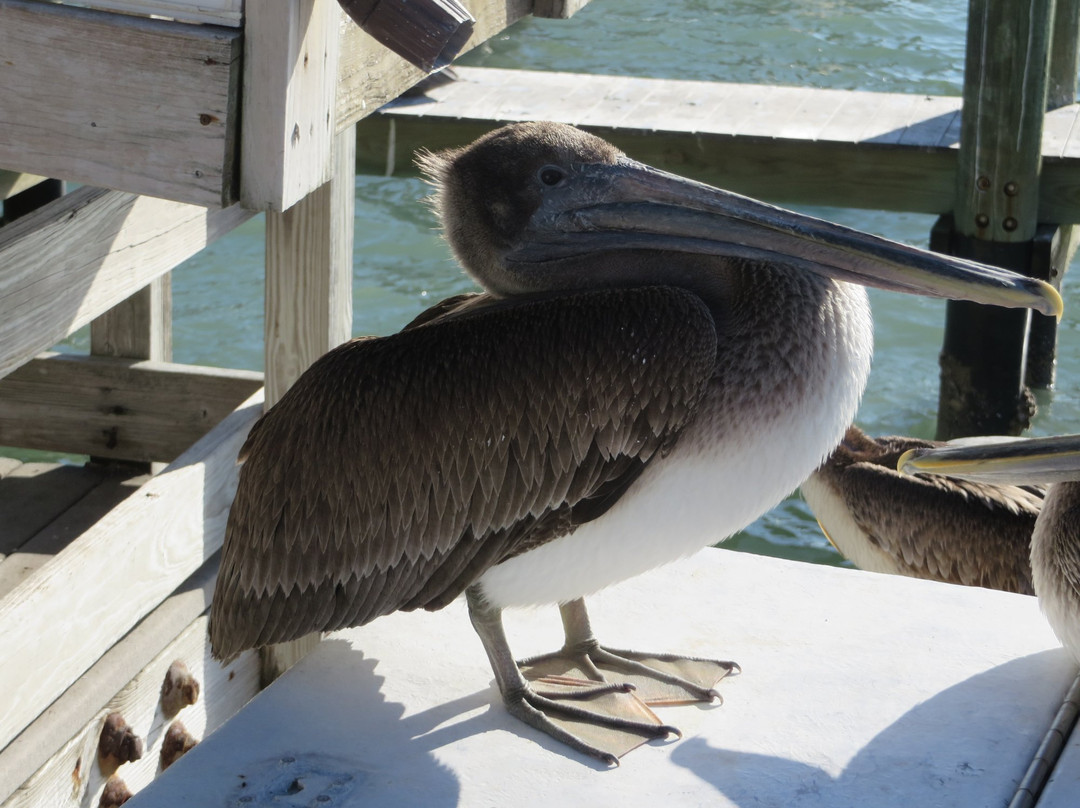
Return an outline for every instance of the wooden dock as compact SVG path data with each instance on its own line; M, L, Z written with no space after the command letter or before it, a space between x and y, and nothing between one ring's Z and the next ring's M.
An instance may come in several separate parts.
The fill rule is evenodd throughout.
M962 101L957 97L658 79L487 68L456 67L460 80L433 88L422 96L396 99L358 127L358 170L369 173L415 173L412 155L420 147L434 149L461 146L497 126L516 121L548 119L581 126L613 142L639 160L734 191L780 203L824 205L941 214L953 208ZM1040 221L1080 221L1080 104L1069 104L1046 113L1043 134L1043 171L1040 187Z

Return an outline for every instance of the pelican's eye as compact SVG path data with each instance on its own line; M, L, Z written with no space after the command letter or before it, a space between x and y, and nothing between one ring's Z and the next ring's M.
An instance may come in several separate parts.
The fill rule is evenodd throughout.
M542 184L553 187L557 185L565 178L565 173L563 169L553 165L546 165L539 170L537 176Z

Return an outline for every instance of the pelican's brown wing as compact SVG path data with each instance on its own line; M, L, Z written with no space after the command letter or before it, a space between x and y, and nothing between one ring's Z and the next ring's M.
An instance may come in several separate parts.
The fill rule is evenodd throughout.
M671 444L693 415L713 369L717 335L710 313L696 296L676 289L653 287L581 293L518 303L503 301L419 325L390 337L350 341L320 358L254 427L240 455L245 462L229 519L211 617L211 640L216 655L226 657L248 648L362 623L399 609L440 608L499 561L570 531L612 504L655 454Z
M984 484L942 477L901 475L895 468L900 454L909 448L937 445L913 439L886 437L876 439L891 449L873 461L856 463L839 472L846 479L837 485L854 520L876 544L900 562L913 576L1031 594L1033 590L1029 558L1030 539L1042 502L1042 492L1039 488Z

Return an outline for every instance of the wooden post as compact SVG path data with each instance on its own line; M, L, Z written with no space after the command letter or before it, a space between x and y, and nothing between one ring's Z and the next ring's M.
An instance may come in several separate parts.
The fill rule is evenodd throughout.
M333 147L333 178L285 212L266 214L266 301L265 346L266 407L272 406L315 359L350 337L352 322L352 263L355 187L355 127L350 127L335 137ZM319 643L318 633L299 640L262 649L262 679L265 686Z
M1029 273L1033 239L1036 233L1043 116L1046 108L1048 67L1054 0L1036 0L1022 7L998 0L970 0L956 199L953 218L954 231L948 240L951 253ZM937 438L945 439L974 434L1017 434L1027 426L1035 406L1025 386L1025 359L1029 313L985 307L973 303L950 301L947 307L945 339L942 354Z
M171 275L166 273L92 321L90 325L91 355L162 361L172 361L172 318ZM160 462L147 462L91 456L92 463L141 469L145 473L157 473L167 464Z
M1053 25L1047 96L1047 109L1051 110L1074 103L1077 95L1077 77L1080 66L1080 0L1056 0ZM1053 386L1055 371L1058 323L1054 317L1033 313L1030 328L1026 364L1026 382L1030 387L1046 389ZM1039 227L1041 232L1049 228L1054 231L1042 237L1050 239L1048 259L1036 267L1035 276L1048 281L1060 290L1063 277L1080 240L1080 227L1066 225L1058 228ZM1037 246L1036 253L1043 254L1044 250Z

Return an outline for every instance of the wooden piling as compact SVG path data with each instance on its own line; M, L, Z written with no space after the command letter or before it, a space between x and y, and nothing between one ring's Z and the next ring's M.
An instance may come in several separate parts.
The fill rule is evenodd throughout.
M1045 113L1054 0L1036 0L1023 7L991 0L970 0L969 9L962 120L952 235L947 239L950 252L1028 274L1037 222L1043 120ZM1029 313L983 307L968 302L948 302L942 355L937 438L945 439L974 434L1017 434L1027 426L1035 407L1025 384L1025 361Z

